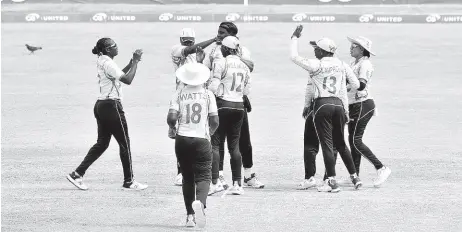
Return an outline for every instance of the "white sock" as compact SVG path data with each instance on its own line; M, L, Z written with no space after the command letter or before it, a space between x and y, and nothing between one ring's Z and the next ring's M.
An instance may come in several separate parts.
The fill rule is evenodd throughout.
M252 173L252 172L251 168L244 168L244 177L246 178L250 178Z
M357 178L358 177L356 173L353 174L349 176L352 176L350 177Z
M219 171L219 176L223 176L223 171Z

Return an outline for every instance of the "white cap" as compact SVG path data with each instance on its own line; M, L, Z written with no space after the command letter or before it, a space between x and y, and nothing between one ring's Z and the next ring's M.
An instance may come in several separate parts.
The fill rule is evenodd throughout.
M337 47L333 40L332 40L328 38L322 38L316 41L310 41L310 44L315 47L318 47L323 50L331 53L335 53L337 49Z
M195 38L195 31L191 28L183 28L181 32L180 37L191 37Z
M206 65L199 63L187 63L182 66L176 71L176 76L179 80L185 84L189 85L196 86L203 84L209 79L210 75L210 71Z
M221 43L222 45L231 49L237 49L239 47L240 43L238 39L234 36L228 36L224 38Z
M359 45L365 49L365 50L369 51L370 54L375 56L375 53L371 50L372 48L372 41L367 38L362 36L358 36L356 37L347 37L348 40L352 43L358 44Z

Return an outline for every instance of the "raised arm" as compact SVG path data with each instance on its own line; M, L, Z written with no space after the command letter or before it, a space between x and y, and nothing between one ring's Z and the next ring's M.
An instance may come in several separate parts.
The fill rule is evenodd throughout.
M183 49L182 52L185 57L196 52L197 47L200 47L204 49L213 43L216 42L217 38L216 37L193 45L192 46L188 46Z
M137 69L137 65L138 63L141 59L143 52L141 49L137 49L134 53L133 56L129 70L121 77L120 76L120 81L125 84L130 85L132 82L135 76Z

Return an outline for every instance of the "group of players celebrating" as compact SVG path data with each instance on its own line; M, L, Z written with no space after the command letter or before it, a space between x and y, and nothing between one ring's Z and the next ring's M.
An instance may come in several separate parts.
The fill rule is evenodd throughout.
M248 97L251 90L251 76L254 66L249 50L242 46L237 36L238 29L233 22L224 22L219 25L217 37L196 44L194 29L184 28L180 36L180 43L172 48L172 59L176 73L176 91L171 100L167 120L169 127L169 137L175 140L175 150L178 162L178 174L174 184L182 186L187 215L186 227L205 226L206 197L222 191L226 194L239 195L244 193L243 186L258 188L264 187L252 170L253 162L247 113L251 112L251 105ZM376 113L374 101L370 93L370 83L373 71L373 67L369 57L374 54L371 49L372 42L363 36L347 37L351 43L350 54L355 60L349 65L335 57L337 46L331 39L325 38L309 42L314 49L316 59L307 59L298 55L298 40L303 30L303 25L296 28L291 37L291 60L308 72L309 79L306 89L304 106L302 115L305 119L304 150L305 178L296 188L301 189L317 188L319 192L339 192L340 188L336 178L335 166L338 151L350 175L350 180L355 189L359 189L363 184L358 175L362 155L375 166L378 175L373 185L377 187L385 182L391 173L391 169L383 165L366 145L361 141L368 122ZM318 186L314 177L316 170L315 158L319 150L321 144L325 166L324 183ZM231 160L232 185L227 185L223 173L224 145L226 140ZM344 138L344 126L348 124L350 152ZM244 183L241 183L242 175L242 165L244 169ZM212 46L206 54L203 49Z

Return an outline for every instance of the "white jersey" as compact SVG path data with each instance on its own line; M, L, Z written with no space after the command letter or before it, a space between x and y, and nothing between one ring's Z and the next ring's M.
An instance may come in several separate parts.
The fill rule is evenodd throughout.
M202 138L210 140L210 136L208 118L211 116L218 115L216 100L212 92L201 86L187 86L184 88L178 89L173 96L170 102L170 108L179 112L177 134L182 136L191 137Z
M176 44L178 45L173 46L171 55L174 68L175 72L178 68L187 63L197 63L196 58L196 54L194 53L187 56L185 56L183 52L186 47L180 44ZM176 78L176 89L184 87L184 84L182 83Z
M359 91L355 88L351 88L350 84L347 85L348 94L348 98L349 104L352 104L364 101L369 99L373 99L370 93L369 86L370 88L370 82L374 69L372 64L368 57L364 57L360 59L359 59L357 63L353 61L351 65L355 74L358 78L358 80L366 83L367 84L365 88L361 91Z
M342 101L345 111L348 112L348 104L346 84L347 80L353 88L359 88L359 82L349 65L341 61L336 57L325 57L320 60L318 59L307 59L299 56L298 54L297 39L292 39L291 56L292 61L301 67L308 71L310 77L314 88L314 99L321 97L337 97Z
M98 81L100 92L98 99L102 100L107 99L122 99L122 84L119 79L124 75L124 73L111 58L105 55L100 55L102 56L98 56L97 63L97 74L99 81Z
M209 88L217 97L230 102L243 102L243 95L248 95L250 92L251 82L250 75L250 71L247 65L241 61L239 57L235 55L230 55L225 58L215 61L213 66L212 75L212 79Z
M214 43L216 44L211 45L211 50L207 53L203 62L203 64L207 66L209 69L213 69L213 64L214 62L224 58L221 52L221 45ZM246 60L251 60L250 55L251 55L249 50L245 47L241 46L240 48L239 46L238 56Z

